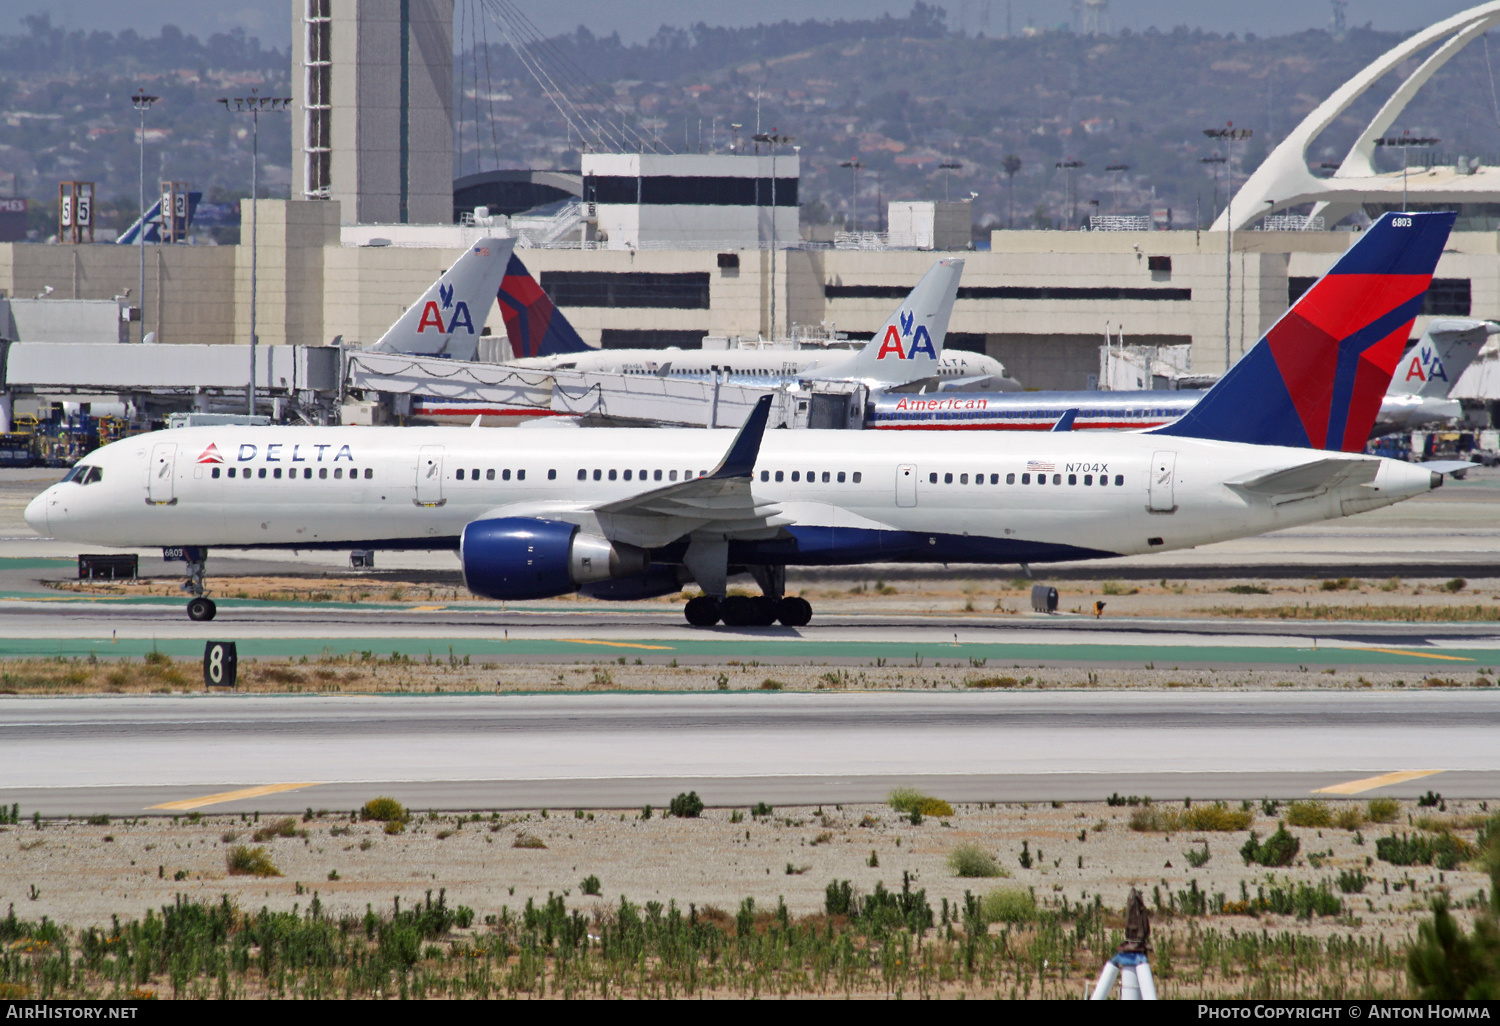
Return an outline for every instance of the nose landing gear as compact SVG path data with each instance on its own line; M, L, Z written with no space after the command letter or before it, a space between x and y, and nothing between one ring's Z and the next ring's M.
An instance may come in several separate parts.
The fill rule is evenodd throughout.
M196 622L211 621L216 617L216 604L206 596L204 577L206 568L207 550L202 548L183 548L183 552L187 571L187 579L180 588L194 597L187 604L188 618Z

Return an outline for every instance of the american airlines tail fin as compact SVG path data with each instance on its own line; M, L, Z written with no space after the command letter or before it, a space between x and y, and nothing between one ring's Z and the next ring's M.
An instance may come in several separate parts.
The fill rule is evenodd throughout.
M512 358L516 359L592 351L553 303L516 255L511 254L499 291L498 298L512 352Z
M1455 219L1454 212L1403 213L1384 213L1213 387L1185 416L1152 432L1160 435L1362 452Z
M478 341L514 246L514 239L484 238L472 244L436 282L394 323L371 349L375 351L447 356L458 360L474 360Z
M813 376L820 379L851 378L881 385L900 385L936 376L948 325L964 265L963 259L948 258L936 262L867 345L849 360L821 368Z
M1429 324L1418 344L1399 364L1388 391L1391 395L1415 395L1427 398L1445 398L1473 360L1489 336L1500 332L1500 324L1470 319L1434 319Z

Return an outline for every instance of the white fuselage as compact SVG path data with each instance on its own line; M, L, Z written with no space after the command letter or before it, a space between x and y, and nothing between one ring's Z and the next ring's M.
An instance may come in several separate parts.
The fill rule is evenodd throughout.
M671 348L663 349L607 350L518 359L505 366L535 370L572 370L587 372L706 378L716 374L728 374L729 380L763 384L824 374L849 363L857 350L816 348L800 349L773 349L684 350ZM986 387L1001 391L1018 390L1020 386L1006 376L1004 366L992 357L967 351L944 350L939 357L936 375L938 381L972 378L989 378Z
M772 430L764 436L751 486L755 503L770 510L767 522L747 526L747 545L791 532L810 553L827 537L899 536L930 545L895 557L915 561L1025 562L1177 549L1338 517L1403 500L1433 487L1433 474L1408 464L1365 456L1122 433L945 436L940 446L921 433ZM489 516L543 516L617 502L714 469L735 436L733 431L694 429L489 430L472 428L212 427L155 432L112 443L87 456L67 481L48 487L25 511L35 530L65 540L113 546L328 547L453 547L468 522ZM1377 463L1372 483L1328 488L1299 496L1268 496L1231 485L1327 459ZM871 558L832 544L814 558L776 557L781 562L858 563Z

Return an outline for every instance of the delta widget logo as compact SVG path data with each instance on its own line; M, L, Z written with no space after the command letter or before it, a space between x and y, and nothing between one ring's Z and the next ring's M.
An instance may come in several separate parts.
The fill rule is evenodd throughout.
M195 462L201 464L221 464L225 462L217 449L216 444L211 443L200 455Z

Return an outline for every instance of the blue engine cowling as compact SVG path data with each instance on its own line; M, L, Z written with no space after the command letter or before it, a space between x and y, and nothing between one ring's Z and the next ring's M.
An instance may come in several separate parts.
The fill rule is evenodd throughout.
M678 566L656 564L642 574L583 585L579 590L584 596L603 601L638 601L675 593L681 591L685 582Z
M645 574L650 560L647 553L639 548L581 532L577 526L566 522L516 517L473 521L463 529L460 551L465 583L472 593L492 599L515 600L544 598L570 593L585 584Z

